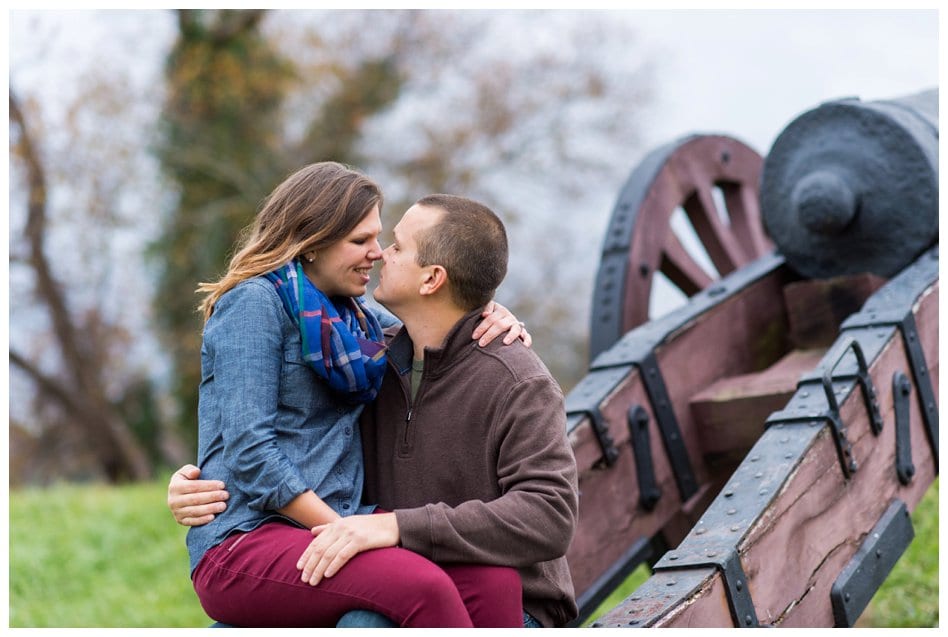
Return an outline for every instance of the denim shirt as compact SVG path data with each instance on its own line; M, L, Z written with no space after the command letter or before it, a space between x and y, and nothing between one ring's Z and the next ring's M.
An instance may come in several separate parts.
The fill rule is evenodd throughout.
M231 532L252 530L267 521L280 520L296 523L276 512L309 488L342 516L371 512L375 507L361 504L364 466L358 419L363 406L353 406L339 399L302 358L300 331L287 315L273 284L260 276L241 283L220 297L205 327L201 355L201 380L199 396L198 464L204 479L223 480L230 494L226 510L205 526L191 527L186 535L192 573L207 550L223 541ZM379 315L382 325L390 324L394 317Z

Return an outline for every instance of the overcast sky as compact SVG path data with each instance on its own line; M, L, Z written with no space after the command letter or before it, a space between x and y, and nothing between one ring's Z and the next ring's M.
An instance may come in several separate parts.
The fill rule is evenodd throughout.
M655 104L644 127L650 147L691 132L717 132L735 135L764 155L781 129L797 115L829 99L846 96L876 99L899 96L938 85L938 13L933 9L923 10L759 11L723 10L701 11L684 9L672 11L653 10L617 12L615 18L633 23L644 45L634 48L651 56L657 68ZM136 39L137 59L160 57L174 31L171 17L144 33L134 12L63 11L10 13L10 65L13 82L34 82L42 76L52 91L80 59L107 54L110 42L119 35L118 47L129 37ZM37 50L30 24L43 22L41 49Z
M938 85L938 13L930 11L718 11L646 12L636 18L641 32L666 66L659 87L662 108L657 110L652 130L658 143L684 132L722 132L735 135L765 155L777 135L794 117L826 100L849 96L873 99L896 97Z

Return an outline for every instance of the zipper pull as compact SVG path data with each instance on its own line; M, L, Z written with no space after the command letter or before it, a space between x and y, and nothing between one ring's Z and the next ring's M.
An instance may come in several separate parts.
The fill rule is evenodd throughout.
M406 424L410 424L412 418L413 412L413 408L409 408L406 418Z

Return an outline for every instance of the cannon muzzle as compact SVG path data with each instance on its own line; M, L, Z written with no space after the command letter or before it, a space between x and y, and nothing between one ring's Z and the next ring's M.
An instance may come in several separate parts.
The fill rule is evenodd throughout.
M764 163L760 194L763 223L792 268L807 277L820 278L867 272L891 278L938 240L938 90L934 89L898 99L865 102L852 98L828 102L799 116L780 133Z

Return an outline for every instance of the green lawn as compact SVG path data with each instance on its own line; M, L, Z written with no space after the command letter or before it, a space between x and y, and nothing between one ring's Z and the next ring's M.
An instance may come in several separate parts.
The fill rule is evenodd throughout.
M102 486L60 486L52 489L11 491L10 496L10 626L17 627L198 627L212 624L201 608L189 582L187 553L184 542L185 529L176 525L166 507L166 484L162 482L113 488Z
M212 623L199 606L189 580L183 528L176 526L165 506L166 488L164 482L114 488L101 486L63 486L39 490L15 490L10 493L10 626L17 627L204 627ZM913 515L916 538L861 619L860 625L888 627L938 625L938 490L937 481ZM624 585L603 604L602 611L612 607L638 587L648 574L644 566L631 575Z

